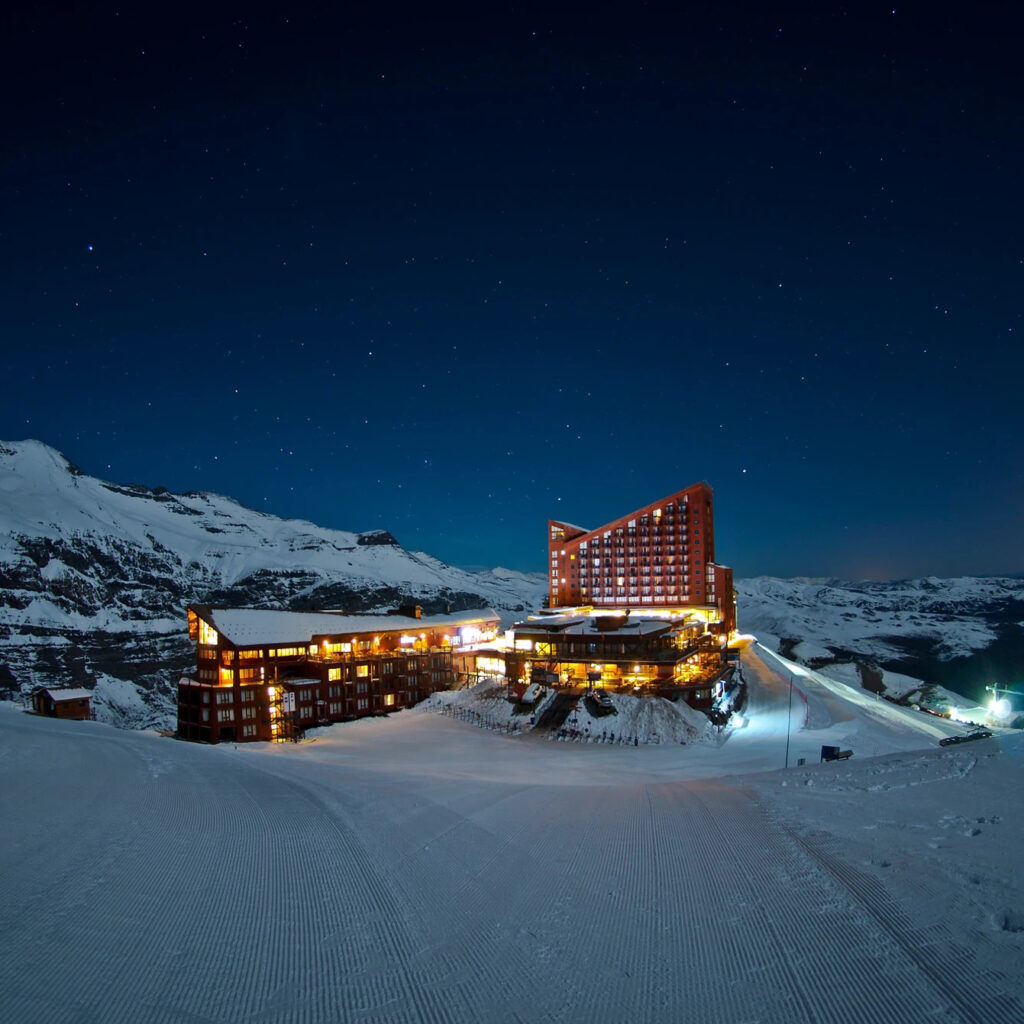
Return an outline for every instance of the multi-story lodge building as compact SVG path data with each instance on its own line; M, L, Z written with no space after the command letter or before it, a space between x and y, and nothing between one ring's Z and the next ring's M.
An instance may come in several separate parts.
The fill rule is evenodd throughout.
M639 613L603 614L580 608L572 613L539 616L511 627L512 646L505 653L506 675L511 688L521 694L530 683L570 689L599 688L640 695L658 695L682 699L695 708L709 708L721 689L719 681L725 666L726 636L709 632L710 623L695 614L687 617Z
M413 705L436 690L450 688L457 676L473 670L471 645L494 638L500 619L491 609L422 617L417 607L389 615L349 615L333 612L309 612L216 608L196 605L188 608L189 632L197 651L195 677L184 677L178 683L178 735L185 739L211 742L292 739L307 727L388 712Z

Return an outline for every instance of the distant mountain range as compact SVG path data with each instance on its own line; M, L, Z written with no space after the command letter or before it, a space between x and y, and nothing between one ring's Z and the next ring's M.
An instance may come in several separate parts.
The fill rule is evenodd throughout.
M868 670L883 669L937 684L980 702L985 699L985 685L1014 686L1024 692L1024 580L1010 576L1004 578L970 577L943 579L933 577L890 582L756 578L737 581L738 617L742 630L756 634L761 642L784 655L814 667L853 661Z
M59 453L38 441L0 442L0 688L27 690L41 684L89 687L100 716L128 726L165 726L172 722L174 683L195 657L187 637L185 607L191 603L298 609L341 609L351 612L381 612L405 603L418 603L429 613L491 606L510 622L539 606L547 589L546 576L499 569L468 573L424 553L407 551L388 532L348 533L259 513L221 495L108 483L84 474Z
M403 548L388 532L350 533L262 514L221 495L108 483L84 474L56 451L38 441L0 442L0 689L27 691L40 684L89 687L99 716L132 727L170 726L176 677L191 666L195 651L187 638L185 606L192 603L278 608L381 612L412 601L430 612L492 606L510 623L541 606L547 591L546 575L502 570L471 572ZM758 578L737 581L740 626L780 652L817 666L833 662L856 662L910 675L980 697L986 683L1024 681L1024 579L920 579L888 583Z

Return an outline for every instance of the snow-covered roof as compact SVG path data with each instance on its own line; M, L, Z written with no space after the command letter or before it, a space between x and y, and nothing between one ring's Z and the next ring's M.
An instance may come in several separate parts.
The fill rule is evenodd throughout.
M44 692L48 694L53 700L58 702L91 698L91 691L83 688L46 688Z
M518 623L513 628L516 633L528 633L532 631L544 633L559 633L579 635L656 635L677 627L679 623L663 618L652 617L648 618L632 617L618 625L608 624L610 628L600 628L595 620L614 616L576 616L560 615L536 619L532 619L525 623ZM685 625L695 624L688 620Z
M521 631L533 629L549 632L563 631L570 626L587 622L587 617L568 615L552 615L539 618L532 618L525 622L516 623L514 627L517 631Z
M274 645L310 642L314 636L340 636L399 631L417 633L428 627L456 627L500 620L500 616L493 609L475 609L455 613L414 618L397 615L354 615L326 612L298 612L257 609L193 608L199 617L205 620L226 640L235 646Z
M590 635L602 635L613 634L618 636L627 635L638 635L647 636L667 632L672 628L672 624L665 619L646 619L642 620L631 620L620 625L604 629L598 627L595 622L591 621L572 626L566 632Z

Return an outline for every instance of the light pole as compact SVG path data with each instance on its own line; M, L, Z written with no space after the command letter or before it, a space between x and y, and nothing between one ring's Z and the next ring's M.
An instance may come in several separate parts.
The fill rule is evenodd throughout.
M1000 698L1000 693L1007 695L1022 695L1020 691L1004 687L999 687L997 683L993 685L986 685L985 690L993 693L993 698L990 704L990 708L996 715L1003 716L1009 716L1011 709L1011 702L1006 697Z
M790 745L791 711L792 706L793 684L793 673L789 670L789 691L787 715L787 732L786 739L785 762L784 768L788 768L788 761Z

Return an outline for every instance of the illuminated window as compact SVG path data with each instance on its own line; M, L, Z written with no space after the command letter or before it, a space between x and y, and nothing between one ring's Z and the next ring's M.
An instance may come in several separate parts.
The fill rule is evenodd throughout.
M335 668L330 668L328 671L328 680L331 681L340 680L342 677L342 669L339 667Z
M394 706L395 702L395 694L392 693L384 695L384 703L386 707Z
M231 664L234 659L234 651L230 650L224 650L222 653L222 660L223 664Z
M218 644L219 639L217 631L212 628L206 621L199 619L199 644L213 646Z
M250 681L258 678L259 670L255 667L250 667L246 668L239 669L239 678L244 681L246 680Z
M369 677L369 666L365 664L357 665L356 673L358 677Z
M538 641L536 644L535 653L539 656L550 656L552 653L552 646L550 642L546 642Z
M260 649L251 649L249 650L243 650L238 652L239 660L249 660L258 659L260 656Z

